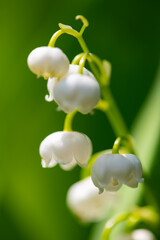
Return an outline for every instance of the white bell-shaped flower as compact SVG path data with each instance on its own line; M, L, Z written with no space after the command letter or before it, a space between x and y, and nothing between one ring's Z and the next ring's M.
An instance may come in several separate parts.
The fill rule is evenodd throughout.
M46 168L47 167L52 167L59 163L62 168L66 170L72 169L76 164L77 164L83 167L86 167L92 152L92 145L90 139L84 134L77 132L60 131L51 134L45 138L42 142L40 146L40 154L42 158L42 167Z
M117 202L117 195L116 193L108 192L104 192L103 194L99 195L97 193L97 189L94 185L91 179L91 177L89 177L76 183L71 186L67 194L67 203L72 212L82 221L85 222L93 222L98 221L102 219L107 216L107 214L111 209Z
M140 161L135 155L131 154L106 154L99 156L92 166L92 170L91 174L92 180L97 188L98 186L100 194L105 189L109 191L117 191L123 185L121 184L125 184L133 188L137 187L139 182L143 182L142 173L142 167Z
M84 114L86 114L92 111L92 110L96 105L100 99L100 88L98 82L92 78L88 76L82 75L77 73L75 74L69 75L69 76L60 80L57 84L54 89L54 96L55 100L61 109L66 113L70 113L74 111L76 109L80 112Z
M63 77L68 71L69 69L69 61L67 57L62 51L62 50L58 48L54 48L47 46L42 46L44 47L39 47L33 50L29 55L27 60L30 70L34 73L39 77L42 76L46 79L54 77L59 78Z
M45 96L46 101L50 102L54 100L55 100L54 95L54 89L59 80L56 78L49 78L47 84L47 88L49 93L50 94ZM79 67L79 65L75 65L71 64L69 66L69 70L66 75L67 78L69 75L78 73ZM96 80L93 74L88 70L84 67L83 68L83 75L91 77L96 81Z
M80 112L84 114L90 113L100 99L100 89L99 85L97 81L89 71L84 71L84 74L74 73L74 68L73 66L70 72L73 72L68 74L63 78L58 81L54 79L48 81L53 81L49 83L48 84L48 88L50 88L49 92L51 97L47 97L46 100L55 100L59 106L59 108L65 112L66 113L70 113L74 111L76 109ZM77 65L76 67L77 68L77 72L78 70Z
M134 231L130 234L128 234L121 237L116 240L156 240L155 235L154 237L153 233L148 230L144 229L139 229Z

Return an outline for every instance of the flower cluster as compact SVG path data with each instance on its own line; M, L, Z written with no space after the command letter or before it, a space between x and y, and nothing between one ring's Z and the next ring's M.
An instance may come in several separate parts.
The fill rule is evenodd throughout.
M45 98L48 101L55 101L58 105L60 109L67 113L71 113L76 109L80 112L84 114L90 113L96 105L100 99L100 89L99 85L97 81L91 72L84 68L83 67L81 75L78 71L80 66L70 64L68 59L66 55L58 48L46 47L40 47L33 50L30 54L28 58L28 65L31 71L38 76L42 76L46 79L48 79L48 83L47 85L49 93Z
M79 73L79 65L70 64L68 59L66 55L58 48L53 48L49 46L47 47L40 47L35 49L29 54L28 59L28 65L31 71L37 75L38 77L41 76L48 80L47 86L49 94L44 97L49 102L54 100L58 105L60 109L67 113L72 113L75 109L84 114L90 113L96 105L100 99L100 87L97 81L92 73L83 66L82 71L83 72ZM77 164L82 167L86 167L88 161L91 156L92 152L92 145L90 139L86 135L77 132L67 131L60 132L56 132L51 134L43 140L40 146L40 154L42 158L42 165L44 168L48 167L52 167L59 163L62 168L66 170L70 170Z
M104 101L100 99L101 95L100 85L103 88L106 78L108 82L111 71L110 64L106 61L101 62L97 56L88 53L88 51L75 57L75 59L79 59L70 64L68 57L63 53L61 49L53 47L51 43L49 46L38 47L31 52L28 57L28 65L31 71L39 77L41 76L48 80L47 85L49 94L44 97L49 102L54 101L58 104L58 108L67 114L65 124L64 131L59 131L51 134L43 140L40 146L40 153L42 160L42 167L47 168L51 168L58 164L65 170L70 170L77 164L82 167L87 167L88 160L91 158L92 150L92 144L90 139L84 134L78 132L72 131L71 125L73 116L76 111L86 114L91 113L94 107L100 102L104 104ZM95 161L92 166L90 182L92 180L95 186L93 191L95 192L95 187L99 188L99 193L102 193L105 188L108 191L117 191L124 184L133 188L137 187L139 182L143 182L142 173L142 167L139 159L134 154L119 154L119 147L111 153L100 155ZM85 62L87 59L99 68L97 75L97 69L94 75L85 68ZM63 31L72 31L71 35L77 36L77 32L71 28L64 25ZM74 195L73 187L70 191L71 195ZM98 80L94 77L96 76L101 76ZM72 201L69 200L70 205L74 205ZM70 120L68 120L68 116L72 116ZM105 101L105 106L109 103ZM102 111L104 109L100 103ZM83 20L87 26L86 20Z
M84 114L90 113L95 106L96 106L100 99L100 87L98 82L92 73L83 66L70 64L66 55L58 48L46 47L40 47L33 50L28 57L28 65L30 70L38 76L42 76L48 80L47 86L49 94L44 97L49 102L54 100L58 104L59 108L68 114L72 113L76 110ZM51 134L43 140L40 146L40 153L42 160L42 166L45 168L55 166L58 162L62 168L66 170L70 170L77 164L82 167L86 167L92 153L92 145L90 139L85 135L77 132L67 131L60 131ZM142 167L140 161L135 155L129 154L108 154L99 156L93 165L91 175L94 185L99 189L99 193L103 192L103 188L109 191L116 191L124 184L134 188L137 187L138 183L143 181L142 176Z
M48 93L44 99L49 102L54 101L58 104L58 109L66 113L63 131L58 131L53 133L48 136L41 142L39 150L41 158L41 163L43 168L50 168L58 165L65 170L71 170L77 165L83 168L82 173L83 177L80 181L72 185L69 190L67 196L67 203L72 212L80 219L85 222L97 221L104 218L108 212L112 212L119 199L117 192L123 184L133 188L138 187L138 184L143 182L142 173L142 166L140 161L136 155L131 136L129 134L127 128L112 96L109 86L111 71L111 65L108 61L99 59L96 55L90 53L82 35L85 29L88 25L88 21L82 16L77 16L77 19L82 19L83 25L79 32L67 25L59 24L60 29L52 37L48 46L44 46L36 48L29 54L27 62L31 71L39 77L43 77L47 82ZM104 112L107 116L115 132L118 137L115 142L111 151L105 150L92 156L92 143L87 135L72 130L72 121L76 111L85 114L92 113L95 108ZM63 32L76 37L84 53L77 54L71 64L68 58L61 49L54 47L57 39ZM123 237L126 239L132 239L136 240L141 239L149 240L154 239L151 233L142 229L133 232ZM117 218L117 222L112 220L115 226L118 222L125 220L124 216L129 217L128 213L121 218ZM112 231L113 224L111 224L108 232L104 230L104 236ZM85 66L86 61L88 62L89 70Z

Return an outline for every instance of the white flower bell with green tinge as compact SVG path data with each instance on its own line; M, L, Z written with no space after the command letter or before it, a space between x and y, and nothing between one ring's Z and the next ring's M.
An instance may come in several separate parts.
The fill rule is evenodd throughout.
M63 77L68 71L69 69L69 61L67 57L62 51L62 50L58 48L54 48L47 46L43 46L35 49L30 53L27 60L30 70L34 73L39 77L42 76L46 79L54 77L59 78Z
M40 154L42 158L42 167L46 168L49 167L54 167L58 162L62 168L66 170L72 169L76 164L77 164L83 167L86 167L92 152L92 145L90 139L84 134L77 132L60 131L51 134L45 138L42 142L40 146Z
M139 182L143 182L142 173L142 167L140 161L135 155L131 154L105 154L100 156L99 156L92 166L92 170L91 174L92 180L97 188L98 186L100 194L105 189L109 191L115 191L119 190L123 183L133 188L137 187Z
M118 198L116 193L106 192L100 195L97 194L97 189L94 185L91 179L91 177L88 177L72 185L68 191L67 196L67 203L72 212L80 219L84 222L93 222L98 221L102 219L107 216L107 214L111 209L117 202Z

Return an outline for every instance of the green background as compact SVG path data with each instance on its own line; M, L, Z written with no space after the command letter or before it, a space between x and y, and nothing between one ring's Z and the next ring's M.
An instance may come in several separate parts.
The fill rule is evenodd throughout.
M90 51L102 58L111 61L113 70L111 81L111 87L118 105L126 121L128 127L130 128L138 112L152 85L158 69L160 50L160 19L159 15L160 7L160 0L120 1L96 0L67 1L33 0L24 1L16 0L14 1L1 1L0 6L0 57L1 80L0 93L0 106L1 111L0 124L0 200L0 239L5 240L75 240L88 239L91 226L81 226L70 213L66 206L65 200L68 188L79 179L80 168L76 167L73 171L69 172L62 171L58 166L51 169L42 169L38 150L40 142L49 134L63 129L64 113L56 111L56 104L47 102L43 99L47 92L46 83L42 78L38 79L30 72L27 66L27 56L35 47L47 45L52 34L57 31L59 22L70 25L79 30L82 24L74 20L76 15L81 14L88 18L90 25L83 36L88 44ZM73 129L87 134L92 139L94 152L112 147L115 136L103 113L96 111L94 116L77 114L73 124ZM61 47L71 60L77 54L81 51L76 40L69 36L63 36L57 41L57 46ZM156 193L156 182L159 176L158 163L153 171L153 185Z

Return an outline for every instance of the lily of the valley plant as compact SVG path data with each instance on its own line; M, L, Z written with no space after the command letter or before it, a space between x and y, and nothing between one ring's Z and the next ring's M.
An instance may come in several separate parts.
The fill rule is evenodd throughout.
M89 167L89 171L88 178L82 180L78 183L74 184L69 191L67 197L67 202L72 211L77 217L83 221L96 221L107 216L108 208L119 200L115 192L119 190L123 184L131 188L137 188L139 183L143 183L141 162L135 152L132 139L111 93L109 85L111 72L111 65L107 60L102 60L98 57L90 52L82 36L85 29L88 25L88 21L82 16L77 16L76 19L81 19L83 26L79 32L67 25L59 24L60 29L54 33L47 46L41 46L33 50L28 57L28 65L31 71L39 77L42 76L46 81L48 92L44 99L49 102L54 101L58 104L58 109L66 113L66 117L64 123L64 127L56 132L52 133L44 139L40 145L41 166L45 168L50 168L59 164L62 169L67 170L71 170L77 165L83 168ZM106 113L117 138L116 139L112 149L109 153L105 153L106 148L103 153L96 154L93 162L92 153L92 144L90 138L83 133L72 131L72 120L77 112L84 114L92 113L94 109L98 109ZM55 46L56 40L63 34L68 34L77 39L82 49L82 53L75 56L71 63L63 51ZM104 233L101 239L109 239L109 236ZM87 62L90 69L85 68ZM105 188L106 194L102 193ZM98 195L98 191L103 195ZM123 148L123 153L120 152Z

